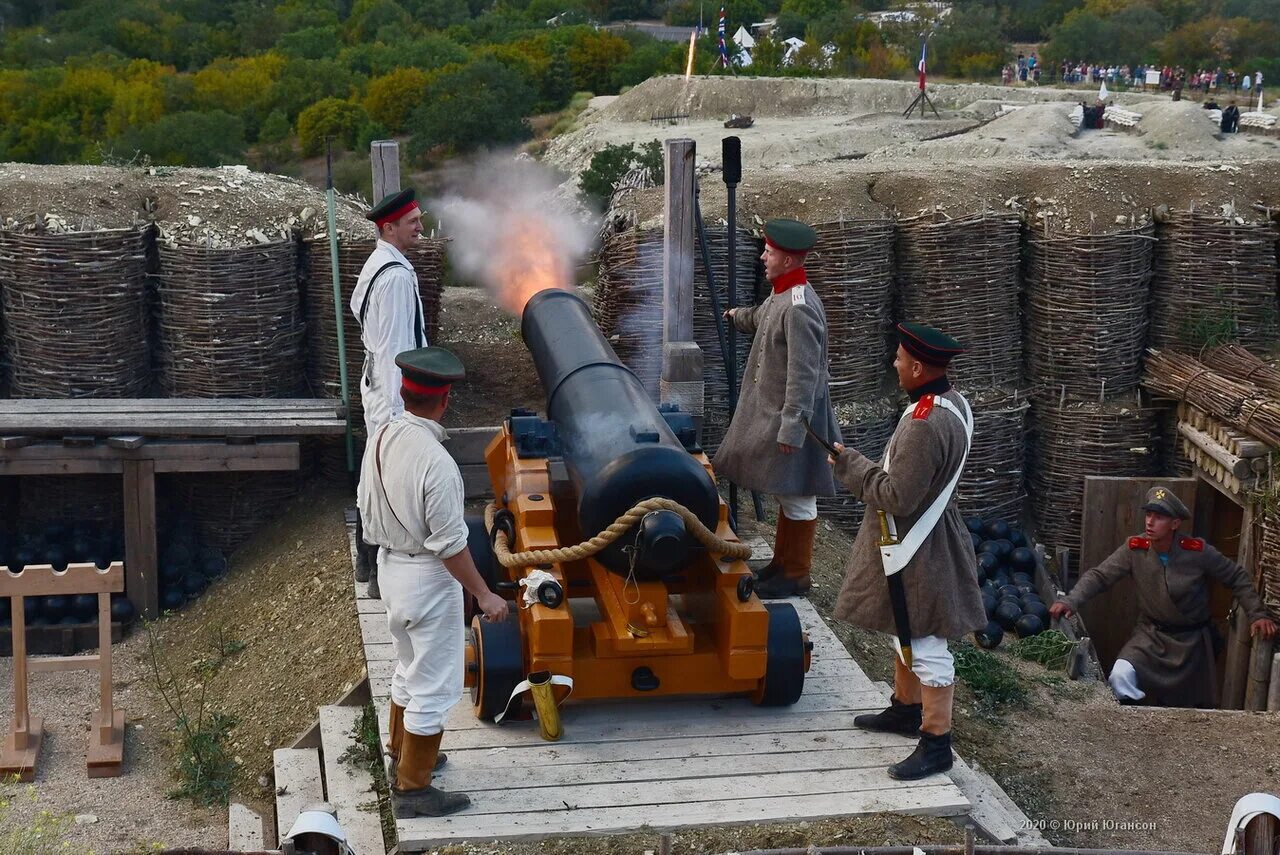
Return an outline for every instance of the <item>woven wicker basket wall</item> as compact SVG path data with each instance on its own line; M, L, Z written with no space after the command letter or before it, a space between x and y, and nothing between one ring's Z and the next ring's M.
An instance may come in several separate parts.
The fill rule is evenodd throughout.
M1262 516L1262 532L1259 544L1258 564L1261 570L1261 578L1258 587L1263 596L1264 602L1273 618L1280 619L1280 513L1272 511Z
M969 350L951 364L951 378L963 387L1019 386L1022 374L1022 332L1019 320L1020 278L1020 224L1017 217L997 212L951 219L939 214L899 220L896 235L897 318L938 327L958 339Z
M1194 352L1212 341L1232 340L1249 347L1269 347L1277 337L1277 283L1276 228L1273 224L1239 224L1215 214L1173 211L1157 230L1159 241L1156 248L1152 294L1151 342L1156 346L1181 346Z
M880 461L896 426L900 410L897 399L881 397L862 402L848 402L835 406L844 444L857 450L871 460ZM828 520L850 536L855 535L863 519L865 506L837 482L837 494L833 497L819 497L818 502L820 518Z
M1000 520L1015 524L1022 520L1026 500L1025 479L1026 424L1030 401L1025 390L997 388L962 390L974 414L974 434L970 452L957 492L958 507L965 516L977 516L987 521Z
M821 297L828 324L828 345L832 400L835 405L868 400L883 393L891 360L887 332L890 320L892 294L893 220L881 219L817 224L818 244L806 260L809 281Z
M1030 239L1024 323L1027 376L1033 386L1047 396L1063 395L1091 401L1135 391L1140 381L1150 308L1149 291L1155 240L1152 224L1112 234L1083 235L1035 230Z
M1141 477L1153 474L1157 465L1158 435L1155 410L1143 407L1135 395L1102 403L1034 399L1030 420L1035 434L1036 454L1031 462L1029 482L1032 507L1040 540L1052 546L1079 550L1081 517L1085 476Z
M146 231L123 229L50 235L30 235L0 232L0 297L5 321L3 339L10 395L21 398L143 397L151 385L145 281Z
M176 397L292 397L304 389L302 347L304 324L299 290L296 242L285 241L251 248L211 249L188 246L159 246L160 270L156 277L159 300L159 358L164 394Z
M196 518L201 543L221 549L227 556L243 543L261 526L282 513L287 503L298 491L298 473L236 472L232 473L197 473L167 476L165 485L177 506L190 512Z

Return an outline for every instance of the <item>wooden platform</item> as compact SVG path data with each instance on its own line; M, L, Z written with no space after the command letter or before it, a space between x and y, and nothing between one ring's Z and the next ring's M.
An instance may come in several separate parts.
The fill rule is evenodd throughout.
M341 402L331 399L201 399L157 398L153 399L12 399L0 401L0 434L38 436L96 435L103 436L126 435L167 437L190 436L269 436L336 435L345 433L345 417Z
M437 778L441 788L469 792L474 806L449 818L398 821L399 852L414 852L461 840L524 839L698 826L810 819L884 812L955 816L968 815L971 804L949 777L939 775L912 783L889 779L884 768L909 754L915 740L853 729L852 718L856 713L883 709L885 700L808 602L793 601L816 649L803 696L794 707L762 709L741 698L703 698L679 701L569 705L563 710L564 739L552 744L541 739L535 721L496 726L476 720L467 696L451 711L443 745L451 760ZM390 681L394 658L381 602L367 597L367 586L356 582L356 599L372 691L385 743Z

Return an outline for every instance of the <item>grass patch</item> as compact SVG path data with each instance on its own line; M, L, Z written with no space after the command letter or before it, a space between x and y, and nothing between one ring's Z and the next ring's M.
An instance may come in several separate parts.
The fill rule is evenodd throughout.
M208 669L209 662L222 663L227 646L218 646L217 634L211 642L211 656L189 664L190 674L184 674L173 663L154 635L151 623L143 625L147 636L147 663L150 667L152 685L172 717L176 752L175 771L180 785L168 795L208 806L227 806L237 764L227 746L229 735L236 722L234 718L217 710L208 696L217 668ZM192 692L186 688L185 680L193 675L199 677Z
M1025 707L1028 700L1027 688L1015 670L993 654L966 642L960 642L952 645L956 674L974 692L979 714L989 718L993 717L1007 707Z
M389 787L381 755L379 726L375 706L371 702L365 704L353 734L355 741L339 759L340 763L348 763L366 769L373 778L378 810L385 840L396 840L396 826L391 807Z
M1076 646L1059 630L1049 630L1030 637L1018 639L1006 646L1010 653L1024 660L1038 663L1053 672L1065 669Z
M554 138L573 130L579 116L587 107L594 94L586 91L580 91L573 95L568 105L561 113L559 117L552 126L549 136Z

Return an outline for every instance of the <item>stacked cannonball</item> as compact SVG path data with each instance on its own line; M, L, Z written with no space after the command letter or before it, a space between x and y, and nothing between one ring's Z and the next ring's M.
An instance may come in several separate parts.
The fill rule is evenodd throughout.
M178 609L202 595L213 581L225 575L228 569L228 562L221 549L201 543L195 519L184 515L174 519L166 534L160 554L159 569L161 608L166 611Z
M1049 609L1041 599L1034 584L1036 556L1031 543L1022 531L1003 521L986 522L975 516L966 521L977 557L978 578L988 622L987 627L975 635L980 646L989 649L997 647L1009 631L1021 638L1033 636L1043 632L1049 625Z
M109 567L113 561L121 561L124 553L123 536L120 530L82 522L72 523L51 523L24 531L12 536L0 531L0 559L13 573L44 565L50 566L56 571L65 571L69 564L91 563L102 569ZM98 615L98 594L87 593L70 596L56 595L24 598L24 618L28 626L43 626L96 624ZM127 624L137 616L134 604L122 594L112 594L112 620ZM11 609L7 600L0 601L0 627L11 624Z

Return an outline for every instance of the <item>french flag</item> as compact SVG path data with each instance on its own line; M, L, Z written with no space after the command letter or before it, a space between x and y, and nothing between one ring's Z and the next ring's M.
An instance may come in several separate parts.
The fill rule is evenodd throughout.
M923 91L926 87L926 65L927 41L922 41L922 50L920 59L918 64L919 84L919 89Z

